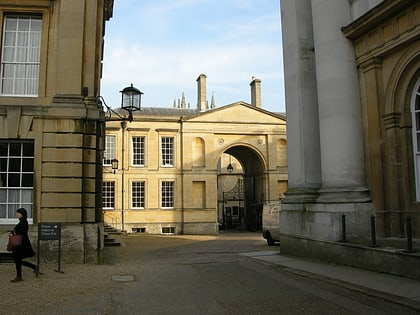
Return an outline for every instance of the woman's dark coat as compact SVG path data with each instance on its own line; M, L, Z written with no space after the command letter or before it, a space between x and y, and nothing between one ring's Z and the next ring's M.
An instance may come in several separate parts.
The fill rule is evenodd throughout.
M27 220L24 218L20 218L18 223L14 228L14 230L15 234L19 234L22 235L22 245L17 248L13 250L13 254L15 257L19 257L22 259L30 257L34 257L35 253L33 249L28 236L28 232L29 226Z

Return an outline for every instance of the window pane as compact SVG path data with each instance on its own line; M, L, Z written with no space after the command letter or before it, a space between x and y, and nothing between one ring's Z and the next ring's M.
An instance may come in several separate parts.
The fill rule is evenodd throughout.
M20 157L21 155L21 143L10 143L9 148L9 155L12 156L16 156Z
M33 174L22 174L22 183L21 187L32 187L33 183Z
M5 32L4 43L5 46L11 46L15 45L16 37L16 33L9 32Z
M6 218L6 205L4 205L0 204L0 218Z
M29 19L26 19L22 17L23 18L19 18L18 25L18 31L28 31L29 29L29 23L30 23Z
M2 157L1 159L0 157L0 170L1 172L5 172L7 169L7 159L6 157Z
M23 143L23 156L32 157L34 156L34 144L32 143Z
M20 170L20 165L21 159L17 158L10 158L9 161L9 171L12 172L19 172Z
M5 22L5 29L9 31L16 31L17 29L17 17L8 17Z
M33 172L33 159L28 158L24 158L22 161L22 171L25 172Z
M7 176L6 173L0 173L0 187L6 187L7 180Z
M0 157L3 157L8 155L8 144L3 142L0 142Z
M8 187L19 187L20 185L20 174L9 174L8 177Z

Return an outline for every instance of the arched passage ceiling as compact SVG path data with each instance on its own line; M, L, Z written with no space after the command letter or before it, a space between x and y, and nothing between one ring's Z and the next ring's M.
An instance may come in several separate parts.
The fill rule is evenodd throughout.
M246 176L262 173L264 169L263 164L260 158L255 151L248 147L240 145L229 148L224 152L235 157L241 164Z

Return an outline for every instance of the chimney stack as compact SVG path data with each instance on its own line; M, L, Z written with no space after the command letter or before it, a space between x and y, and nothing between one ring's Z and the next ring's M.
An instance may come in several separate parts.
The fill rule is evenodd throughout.
M208 102L207 103L206 94L206 78L207 78L205 74L200 74L200 75L197 79L197 89L198 87L197 96L197 109L201 112L202 112L206 111Z
M250 84L251 88L251 105L256 107L261 108L261 80L254 77L252 77L252 80Z

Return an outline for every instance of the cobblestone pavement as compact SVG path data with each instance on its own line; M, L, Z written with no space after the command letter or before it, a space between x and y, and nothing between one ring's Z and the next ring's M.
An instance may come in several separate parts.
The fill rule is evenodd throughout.
M247 254L254 256L269 250L274 251L279 250L279 246L269 247L259 233L246 233L224 232L217 236L166 236L132 235L117 237L122 241L123 247L105 247L105 265L77 265L65 264L61 266L62 273L55 272L57 265L55 261L41 263L42 276L35 277L30 269L24 268L23 273L24 282L10 283L15 274L13 264L0 264L0 314L35 314L39 315L68 314L207 314L343 314L418 314L418 312L367 294L362 290L353 290L330 283L323 278L301 275L299 271L294 272L271 263L249 258Z
M0 296L0 314L42 314L43 310L52 308L53 306L74 301L82 297L97 295L101 292L106 292L112 289L113 277L134 273L139 267L139 257L145 257L149 253L166 247L171 248L182 245L186 245L221 238L217 236L156 236L135 235L131 236L118 236L123 242L123 247L105 247L105 264L99 265L61 264L62 273L56 273L57 261L41 261L40 268L44 274L36 278L31 269L23 267L23 282L13 283L9 281L15 277L15 269L14 264L0 264L0 281L1 285ZM246 247L242 246L237 250L251 250L266 249L265 242L258 233L252 233L248 235L235 233L233 239L239 235L242 241L248 240ZM36 259L30 259L31 262L36 263ZM227 240L230 236L221 236ZM99 303L108 303L106 300Z

